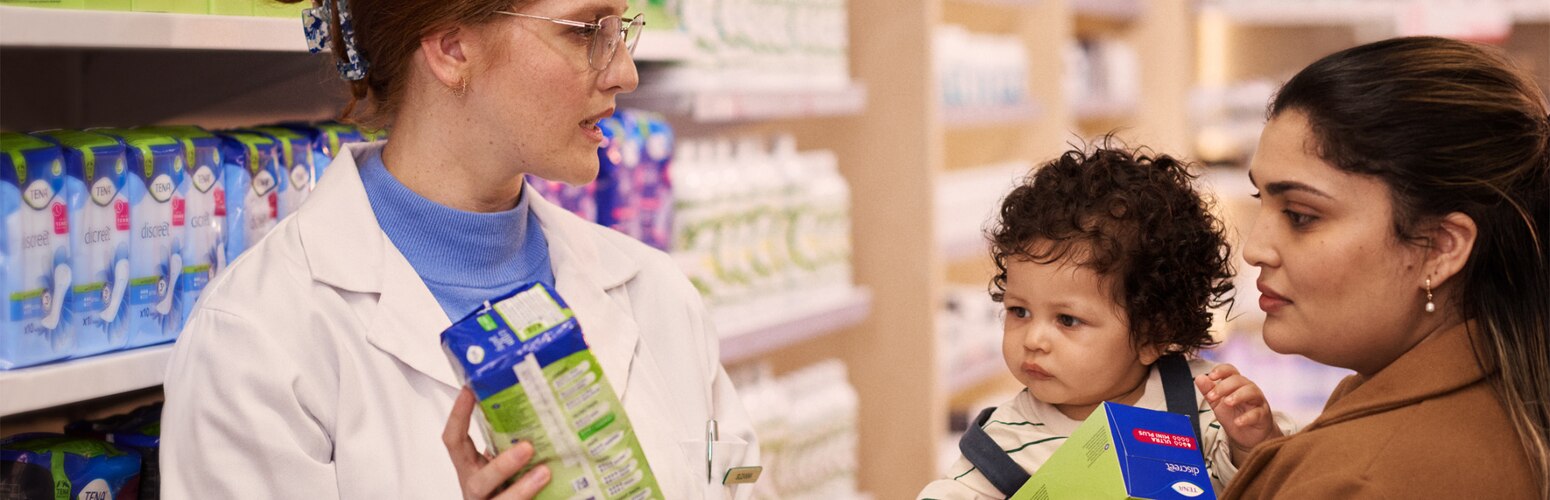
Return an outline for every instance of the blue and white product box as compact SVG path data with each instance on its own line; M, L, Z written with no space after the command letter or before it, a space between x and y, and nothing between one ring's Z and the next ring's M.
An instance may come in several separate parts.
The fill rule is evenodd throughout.
M0 233L0 281L5 302L0 331L0 369L11 369L64 359L73 353L76 340L63 317L72 280L70 257L70 223L65 191L66 175L61 151L50 142L22 134L0 133L0 215L4 221L4 231Z
M206 286L222 268L225 262L225 188L222 181L223 170L220 152L221 140L206 130L191 126L154 128L150 131L166 134L181 142L184 148L187 172L177 189L178 197L183 200L184 221L181 252L183 263L178 282L178 294L174 300L174 308L179 311L181 320L186 321Z
M129 282L130 211L125 186L128 176L125 146L116 138L88 132L62 130L42 132L35 135L60 145L65 163L67 200L71 223L70 232L73 282L65 313L67 325L75 331L76 347L73 357L82 357L123 349L128 339L128 304L126 300Z
M278 200L279 152L275 141L266 136L248 133L229 132L218 134L222 141L223 180L226 194L226 260L231 262L264 237L277 224Z
M1198 500L1215 498L1201 448L1189 416L1106 402L1100 405L1011 498L1017 500L1079 498L1099 500L1114 499Z
M186 216L184 200L179 196L178 189L187 176L185 149L179 141L167 135L143 130L104 129L97 132L119 137L126 146L128 177L125 190L130 209L130 231L129 266L131 278L127 292L129 307L129 338L126 347L131 348L173 341L181 330L183 314L174 307L184 267L183 234Z

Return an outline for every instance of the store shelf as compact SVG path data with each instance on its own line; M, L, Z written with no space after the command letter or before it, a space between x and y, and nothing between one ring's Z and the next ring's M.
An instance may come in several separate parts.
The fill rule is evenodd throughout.
M715 311L712 316L722 336L722 359L727 363L754 358L764 353L828 334L859 323L871 312L871 293L863 288L851 288L756 301L733 310ZM0 417L158 386L163 382L165 369L172 352L171 344L4 372L0 373Z
M1041 109L1033 103L1026 103L1016 106L992 107L943 107L943 125L951 129L960 129L1028 124L1038 119L1041 113Z
M177 14L77 10L22 7L0 7L0 46L16 47L98 49L232 50L236 51L303 52L307 50L300 19Z
M1220 15L1237 24L1276 26L1347 26L1395 23L1412 5L1400 2L1361 2L1345 0L1306 2L1234 1L1201 5L1202 14ZM1504 9L1514 22L1527 23L1539 23L1550 22L1550 3L1542 0L1515 0L1495 4L1481 3L1480 8Z
M1134 103L1127 103L1098 100L1087 100L1077 103L1073 106L1075 117L1080 121L1089 121L1122 119L1134 116L1138 108Z
M957 394L976 387L1006 372L1004 364L992 361L986 361L959 368L947 374L948 388L948 394Z
M170 344L40 366L0 372L0 415L4 416L153 387L161 384L172 349Z
M1041 0L954 0L960 3L976 5L985 5L1001 7L1016 8L1026 8L1035 6L1039 4Z
M985 233L992 221L1001 200L1018 178L1027 174L1032 165L1026 162L1010 162L969 169L949 171L942 174L936 184L934 210L936 214L934 222L937 243L942 257L949 262L978 258L988 258L988 242Z
M827 88L691 90L647 89L619 98L624 105L655 111L674 116L683 116L700 123L719 123L804 118L847 116L859 115L865 108L868 90L858 82L843 87Z
M633 59L637 62L664 63L689 61L698 53L692 38L687 34L676 31L646 31L641 35L641 39L634 52Z
M1143 6L1141 0L1071 0L1070 4L1072 9L1077 16L1112 20L1127 21L1136 19L1142 14Z
M711 312L721 338L721 359L723 363L734 363L755 358L763 354L836 332L864 321L871 312L872 296L868 289L860 287L797 293L774 297Z

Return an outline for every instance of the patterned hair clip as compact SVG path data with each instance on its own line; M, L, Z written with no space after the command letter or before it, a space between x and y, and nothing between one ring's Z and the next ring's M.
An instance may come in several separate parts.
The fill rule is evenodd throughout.
M352 81L364 79L369 65L357 48L356 38L353 29L352 17L349 10L349 0L337 0L339 9L340 33L344 43L344 58L336 62L336 67L342 78ZM318 6L303 11L302 19L309 52L318 53L332 49L333 40L330 34L330 20L333 16L332 10L335 0L321 0Z

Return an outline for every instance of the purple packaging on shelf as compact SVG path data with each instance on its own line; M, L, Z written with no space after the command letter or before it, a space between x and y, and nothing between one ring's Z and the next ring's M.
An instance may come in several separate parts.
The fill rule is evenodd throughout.
M595 197L597 208L597 224L612 228L633 238L640 239L640 234L636 211L638 204L638 194L634 170L639 164L639 150L632 147L627 129L617 114L599 122L598 126L602 131L605 139L599 150L599 171L595 186Z
M638 167L634 169L637 191L636 220L641 241L651 246L666 251L670 248L672 238L673 202L669 171L673 153L674 136L671 128L660 115L635 111L626 111L624 122L632 140L627 142L626 147L630 147L629 142L634 142L640 158Z

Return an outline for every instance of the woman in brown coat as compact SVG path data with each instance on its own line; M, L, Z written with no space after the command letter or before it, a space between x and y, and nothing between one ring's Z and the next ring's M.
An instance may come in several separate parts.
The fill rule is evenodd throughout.
M1495 49L1441 38L1401 38L1374 43L1330 55L1298 73L1277 95L1250 170L1262 207L1243 249L1245 261L1259 268L1260 307L1267 312L1263 338L1273 350L1356 371L1335 390L1322 415L1302 432L1261 442L1242 466L1225 498L1550 498L1547 434L1550 426L1550 262L1550 118L1543 92Z

